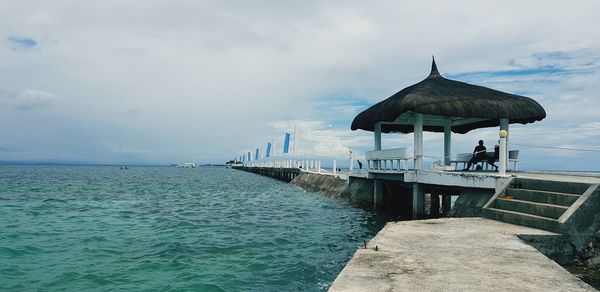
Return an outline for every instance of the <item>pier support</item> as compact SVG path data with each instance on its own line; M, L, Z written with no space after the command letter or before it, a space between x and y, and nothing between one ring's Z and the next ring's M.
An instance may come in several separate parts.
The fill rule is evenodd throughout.
M383 182L379 180L374 180L373 185L374 186L373 193L373 209L378 210L382 208L383 204Z
M439 195L436 193L431 193L430 195L431 197L430 202L431 200L430 211L430 216L435 218L439 217L440 213L440 202Z
M413 183L413 189L412 187L413 195L413 202L412 215L413 219L417 219L423 216L425 212L424 207L424 195L421 184L417 183Z
M451 201L452 197L449 195L446 195L442 196L442 215L446 216L447 215L448 215L451 209Z

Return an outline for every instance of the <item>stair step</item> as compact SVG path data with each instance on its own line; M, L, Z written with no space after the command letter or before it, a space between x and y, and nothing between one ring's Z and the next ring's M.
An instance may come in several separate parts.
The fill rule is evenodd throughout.
M512 183L510 187L514 188L534 190L553 192L582 195L586 191L590 184L571 182L530 179L519 178Z
M508 199L498 198L494 203L494 208L522 213L525 213L538 216L550 218L554 219L558 219L568 208L568 207L556 205L527 201L515 199Z
M556 220L550 218L544 217L523 213L512 211L496 209L497 208L484 208L482 214L486 218L500 221L512 224L540 229L553 232L559 233L560 229L560 223Z
M506 188L506 195L512 195L516 199L527 201L557 205L566 206L570 206L581 196L579 195L566 193L545 191L537 190L526 189Z

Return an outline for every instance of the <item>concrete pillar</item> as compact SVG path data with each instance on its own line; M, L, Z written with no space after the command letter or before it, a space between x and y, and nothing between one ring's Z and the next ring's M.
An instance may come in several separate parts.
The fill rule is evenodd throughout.
M317 163L317 169L318 173L321 173L321 163L320 159Z
M381 150L381 125L380 123L376 123L374 127L374 150ZM375 169L379 169L379 162L377 161L373 161L373 168Z
M443 215L447 215L450 213L452 206L452 196L448 195L443 195L442 198L442 213Z
M448 118L444 120L444 164L446 165L450 165L451 155L451 130L452 120Z
M433 193L432 192L431 197L430 215L435 218L439 217L440 213L440 201L439 196L437 193Z
M348 151L350 151L350 155L349 153L350 159L349 166L349 170L353 170L353 153L351 149Z
M501 130L499 136L500 134L499 163L499 175L506 175L507 164L508 160L508 154L506 150L506 144L507 132L503 130Z
M500 119L500 130L505 130L508 134L509 132L509 120L507 119ZM507 147L506 146L505 151L507 156L505 157L508 157L508 150L509 146L508 145L509 141L508 140L510 135L507 135L506 139L506 143ZM505 169L508 169L508 161L506 161Z
M423 216L425 212L424 207L424 195L422 190L422 186L418 183L413 183L413 204L412 211L413 219L417 219Z
M373 191L373 209L377 210L382 209L383 205L383 182L379 180L374 180L373 183L374 188Z
M380 123L376 123L374 127L374 150L381 150L381 125Z
M416 170L423 170L423 115L419 113L415 114L414 135L414 164Z

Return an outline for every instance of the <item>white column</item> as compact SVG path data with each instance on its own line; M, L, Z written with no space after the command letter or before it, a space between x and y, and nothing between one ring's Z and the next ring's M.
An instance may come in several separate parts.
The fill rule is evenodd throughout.
M450 165L451 155L451 130L452 120L448 118L444 120L444 164L446 165Z
M318 173L321 173L321 162L320 159L317 163Z
M336 160L333 160L333 174L337 174L337 169Z
M422 114L418 113L415 115L414 132L414 164L416 170L422 170L423 166L423 118Z
M351 149L350 148L350 153L349 155L350 157L349 170L353 170L353 153Z
M376 123L374 129L374 150L381 150L381 125L380 123Z
M381 125L380 123L376 123L374 127L374 150L381 150ZM375 169L379 169L380 163L380 162L375 160L374 162L373 160L373 168Z
M507 133L507 135L505 139L506 146L504 150L504 154L505 152L507 159L508 157L508 146L509 120L507 119L500 119L500 130L505 130ZM505 169L508 169L508 158L505 163ZM500 151L502 151L501 149Z
M500 138L499 159L499 175L503 175L502 176L506 175L507 163L508 159L507 158L506 145L507 133L505 130L501 130L500 133Z

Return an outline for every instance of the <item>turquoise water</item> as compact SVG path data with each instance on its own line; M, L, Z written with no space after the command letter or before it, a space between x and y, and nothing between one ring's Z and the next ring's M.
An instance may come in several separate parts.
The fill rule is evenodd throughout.
M45 291L109 290L164 291L174 290L207 291L302 291L326 290L363 240L368 240L382 227L386 218L343 202L331 200L272 179L234 170L219 168L180 169L167 167L131 167L127 170L106 166L0 166L0 291L40 290Z

